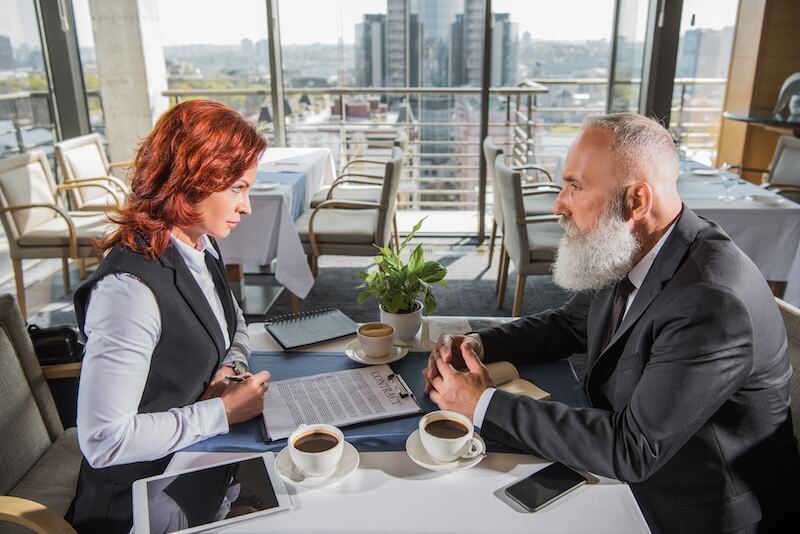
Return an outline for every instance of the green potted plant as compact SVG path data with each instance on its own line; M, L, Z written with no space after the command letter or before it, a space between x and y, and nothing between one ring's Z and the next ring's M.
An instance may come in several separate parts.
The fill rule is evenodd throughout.
M389 246L377 247L380 253L374 258L379 269L369 272L362 272L358 275L363 281L356 301L360 304L374 296L379 302L381 322L393 325L400 340L413 339L421 324L423 305L428 316L436 310L437 302L432 290L433 284L438 283L445 287L447 270L438 261L424 261L422 244L418 244L404 262L401 255L424 221L424 218L417 222L408 236L403 240L397 254Z

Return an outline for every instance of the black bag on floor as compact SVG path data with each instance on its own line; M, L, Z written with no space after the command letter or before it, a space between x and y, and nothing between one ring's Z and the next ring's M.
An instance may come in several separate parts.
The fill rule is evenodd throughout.
M69 326L61 326L41 328L34 324L29 324L27 330L41 365L49 365L81 361L83 354L83 345L79 343L77 331Z

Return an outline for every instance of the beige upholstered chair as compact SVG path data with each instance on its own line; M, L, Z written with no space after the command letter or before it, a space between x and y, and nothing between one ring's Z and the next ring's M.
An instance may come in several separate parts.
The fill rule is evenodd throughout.
M397 192L401 174L404 155L403 150L394 147L391 159L384 165L384 174L380 182L380 196L378 201L369 201L338 199L334 196L336 190L344 181L334 184L328 194L332 197L307 211L295 222L306 253L309 257L313 273L317 275L318 257L324 255L372 256L377 253L372 243L383 246L390 242L391 234L391 222L394 218L397 200Z
M508 257L505 248L505 233L503 229L503 205L501 196L498 189L495 168L495 163L498 158L503 158L503 150L493 142L488 136L484 139L483 148L487 164L487 178L494 191L492 212L493 220L489 246L489 258L487 268L491 268L498 229L501 234L500 250L501 254L496 289L497 294L500 295L500 286L505 287L505 278L507 278ZM544 177L544 181L531 183L521 183L524 208L526 215L551 215L555 200L561 188L552 182L551 174L543 168L535 165L514 166L512 170L523 171L532 171L536 174Z
M22 316L11 295L1 295L0 300L0 389L3 393L3 401L0 405L0 449L2 456L0 467L0 484L2 491L0 498L0 531L6 532L4 522L12 522L41 533L74 532L63 518L75 494L81 458L75 428L63 430L51 393L45 380L46 376L37 359Z
M93 245L93 241L104 236L111 228L104 215L90 212L68 212L60 206L56 196L57 192L86 186L83 184L73 184L55 185L46 157L42 151L33 151L26 154L0 160L0 216L7 238L15 276L18 302L24 316L26 312L22 265L22 259L62 258L65 291L70 291L68 267L68 258L83 258L99 256L99 252ZM84 276L82 263L80 276Z
M790 391L791 407L793 422L794 434L800 440L800 309L788 303L776 298L778 304L781 311L786 328L788 341L788 352L793 371L791 379ZM800 442L799 440L798 447L800 450Z
M800 138L788 136L783 136L779 138L775 153L766 177L763 187L776 192L796 202L800 202Z
M498 306L502 309L506 284L509 258L513 263L517 271L517 278L512 315L518 316L521 311L526 277L530 275L550 273L556 250L563 233L556 215L526 214L523 194L521 171L513 169L506 165L502 157L498 157L495 162L496 183L497 187L496 198L499 197L503 208L503 223L505 256L501 262L500 284L498 298Z
M351 160L343 167L342 172L329 187L324 188L313 196L310 206L315 208L324 201L333 199L380 203L383 179L386 174L386 166L391 159L393 148L399 148L406 154L407 138L401 131L395 141L388 141L389 157L385 158L375 157L369 158L359 158ZM392 233L396 250L399 249L399 238L396 215L392 216Z
M55 144L56 156L64 177L64 183L96 183L96 186L70 190L73 209L83 211L103 211L109 207L118 204L123 204L130 189L125 183L112 175L112 171L116 168L128 168L132 162L109 163L100 136L96 134L90 134L63 141Z

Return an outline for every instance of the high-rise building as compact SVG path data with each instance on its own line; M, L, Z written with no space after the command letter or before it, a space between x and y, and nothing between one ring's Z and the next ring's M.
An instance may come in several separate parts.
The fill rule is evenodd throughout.
M405 24L407 0L387 0L387 10L385 30L385 52L386 68L385 85L389 87L401 87L406 85L406 28Z
M385 86L386 78L386 50L385 43L386 15L380 14L365 14L363 22L356 25L356 81L358 85L380 87Z
M14 60L10 37L4 35L0 35L0 69L9 70L14 68Z
M494 24L492 32L492 49L491 74L490 78L492 86L512 86L517 84L518 52L519 45L518 38L518 24L511 21L510 15L506 13L496 13L494 17Z

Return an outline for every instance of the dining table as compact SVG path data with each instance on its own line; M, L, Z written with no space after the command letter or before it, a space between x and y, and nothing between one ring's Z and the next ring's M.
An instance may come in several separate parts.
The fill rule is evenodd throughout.
M284 287L302 300L313 287L314 280L294 222L308 207L314 194L335 179L336 173L330 149L309 147L269 147L258 162L256 178L250 192L251 214L242 218L239 224L226 238L218 242L226 264L228 280L247 317L262 316ZM279 285L269 284L273 277Z
M544 459L487 442L488 453L477 465L455 470L430 470L417 464L406 449L406 439L419 423L418 416L344 429L345 439L358 450L358 466L352 473L329 484L309 485L287 482L293 505L291 510L254 519L228 528L225 532L315 533L434 532L482 533L496 531L516 533L542 532L610 534L649 533L649 529L628 485L612 478L584 472L587 483L537 512L527 513L505 494L507 487L550 464ZM251 365L270 358L281 363L273 380L313 359L328 367L357 365L345 355L345 349L355 337L346 337L285 354L260 322L248 326L253 354ZM426 317L416 337L409 343L407 356L391 366L395 372L402 370L426 411L433 408L419 389L421 377L411 377L411 367L424 365L424 358L436 338L444 332L460 333L508 321L509 317ZM250 456L257 451L280 451L287 445L285 440L269 443L249 437L247 431L231 438L222 435L194 445L174 455L167 472ZM586 401L567 360L544 370L534 368L536 383L552 390L553 398L575 405Z
M696 213L717 223L755 264L768 282L785 282L784 299L796 306L800 305L800 205L776 193L744 180L729 170L711 167L689 160L681 161L681 171L678 182L678 190L685 204ZM723 199L728 188L730 200Z

